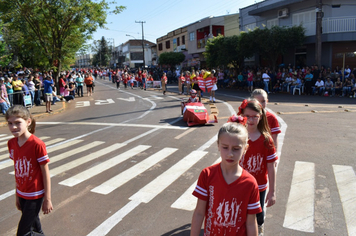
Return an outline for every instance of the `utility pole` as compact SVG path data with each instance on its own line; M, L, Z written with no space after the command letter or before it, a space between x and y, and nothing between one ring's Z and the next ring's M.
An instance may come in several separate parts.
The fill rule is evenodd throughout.
M145 60L144 45L144 32L143 23L147 23L144 21L135 21L135 23L140 23L142 27L142 43L143 57L143 70L145 67Z
M322 0L316 0L316 35L315 54L315 60L317 65L320 70L321 66L321 62L322 46L322 42L321 38L322 32L322 19L323 15L322 8Z

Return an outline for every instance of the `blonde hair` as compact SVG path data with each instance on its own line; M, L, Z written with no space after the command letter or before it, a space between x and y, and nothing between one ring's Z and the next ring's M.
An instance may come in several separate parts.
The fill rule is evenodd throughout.
M251 94L252 97L259 96L257 95L262 95L263 97L267 99L268 97L268 95L266 91L262 89L255 89Z
M28 128L28 131L32 134L34 134L35 133L36 123L35 119L34 119L29 110L25 107L21 105L15 105L8 109L5 115L6 122L12 116L13 116L24 119L25 120L31 119L31 123Z
M235 134L239 136L243 139L244 139L246 144L247 144L248 138L248 132L246 128L246 127L241 124L232 122L228 122L230 123L225 123L219 130L217 137L218 142L219 142L220 136L224 133Z

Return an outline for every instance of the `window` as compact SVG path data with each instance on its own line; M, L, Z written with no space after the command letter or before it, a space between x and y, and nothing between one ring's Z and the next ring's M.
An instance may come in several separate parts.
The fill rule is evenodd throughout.
M305 35L308 36L315 35L316 19L316 14L315 10L311 10L313 11L309 11L293 14L292 19L292 25L297 25L295 26L302 25L306 30Z
M163 50L163 46L162 43L159 43L158 48L159 46L159 51L162 51Z
M180 38L178 36L177 41L177 46L180 46Z
M182 38L182 45L185 45L185 35L183 35Z
M130 54L131 60L142 60L143 58L143 52L134 52L130 53L131 55Z
M267 28L270 29L274 26L278 26L279 24L278 18L274 18L276 19L267 20Z
M195 34L196 33L192 32L189 34L189 41L194 41L195 39Z
M166 41L166 49L169 49L170 47L170 41L168 41L170 40Z

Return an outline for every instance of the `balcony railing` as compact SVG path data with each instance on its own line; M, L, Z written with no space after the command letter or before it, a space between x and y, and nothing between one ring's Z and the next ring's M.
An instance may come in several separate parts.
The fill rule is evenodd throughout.
M331 17L329 18L323 18L322 25L323 34L337 33L356 32L356 17ZM306 23L302 24L303 26L306 30L305 35L307 36L311 36L316 34L316 23L314 22L309 22L311 23Z
M331 18L327 18L323 19L323 25L322 23L323 29L323 33L339 33L352 32L356 32L356 17L333 17Z

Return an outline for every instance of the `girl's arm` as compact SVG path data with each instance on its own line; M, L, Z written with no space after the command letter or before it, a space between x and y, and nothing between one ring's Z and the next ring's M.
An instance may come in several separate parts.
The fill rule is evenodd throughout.
M249 214L247 215L246 224L246 228L247 236L257 236L258 234L258 229L257 225L256 216L255 214Z
M193 214L191 226L191 229L190 236L199 236L200 234L202 224L205 216L206 206L207 202L200 199L198 199L197 202L196 208Z
M275 191L276 187L276 175L275 166L275 162L271 162L273 163L267 163L268 177L269 185L269 189L265 202L268 204L265 206L269 207L274 205L276 201L276 195Z
M48 163L47 163L43 165L40 165L42 173L44 186L44 191L45 191L44 195L44 199L42 207L42 210L44 214L49 214L53 209L51 198L51 184L49 170Z
M15 192L16 200L16 208L20 211L21 211L21 207L19 198Z

